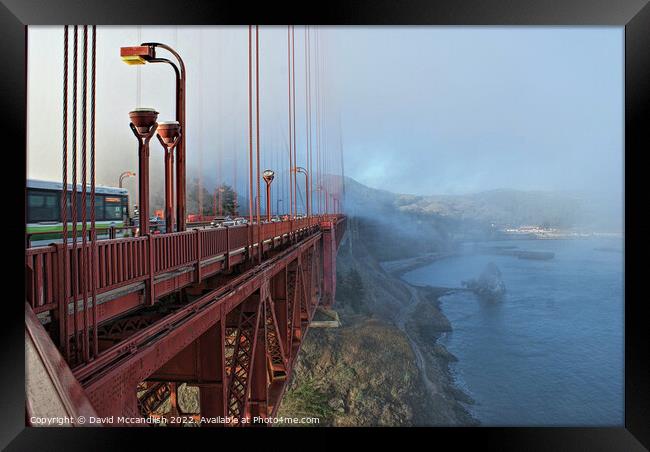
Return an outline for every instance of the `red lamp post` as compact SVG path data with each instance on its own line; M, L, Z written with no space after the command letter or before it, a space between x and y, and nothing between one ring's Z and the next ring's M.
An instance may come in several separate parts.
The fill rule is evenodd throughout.
M156 123L158 112L153 109L147 108L139 108L129 113L131 129L138 140L139 168L139 222L140 236L149 234L149 141L153 136L157 128L158 124Z
M136 175L136 172L126 171L122 173L121 173L119 177L119 185L118 183L119 188L123 188L123 180L128 177L132 177Z
M293 169L297 173L301 173L305 175L305 181L306 203L307 217L311 217L311 206L310 197L309 187L310 189L309 182L309 176L308 172L305 168L301 167L297 167Z
M181 130L185 131L185 102L186 78L184 62L178 53L173 49L165 44L152 42L150 43L143 43L139 46L129 47L122 47L120 50L120 55L123 61L130 65L139 65L147 63L165 63L170 65L174 71L176 79L176 121L178 121ZM182 231L186 229L186 207L185 202L186 184L185 149L184 140L180 139L176 147L176 178L177 216L178 230ZM161 48L166 50L172 54L178 62L178 66L173 62L165 58L156 58L156 48Z
M178 146L181 136L180 124L176 121L166 121L158 124L158 138L164 149L165 155L165 214L166 232L169 233L173 232L173 154L174 148Z
M266 184L266 205L267 221L271 221L271 194L270 187L272 182L274 178L274 171L266 169L263 173L263 178Z

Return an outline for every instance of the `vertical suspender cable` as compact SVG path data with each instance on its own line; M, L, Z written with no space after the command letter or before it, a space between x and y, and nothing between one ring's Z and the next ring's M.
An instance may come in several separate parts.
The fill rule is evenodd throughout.
M308 138L309 158L308 162L309 182L309 198L310 210L309 214L313 216L313 170L312 172L313 164L312 139L312 116L311 93L311 42L309 28L307 25L306 30L307 65L307 104Z
M248 99L249 103L248 108L249 113L248 117L249 127L249 185L248 189L249 207L249 221L248 225L249 235L249 258L252 259L252 244L253 200L253 147L252 102L252 26L249 24L248 43Z
M95 173L95 118L96 66L96 25L92 25L92 37L91 60L92 65L91 74L91 103L90 126L90 133L91 195L91 261L90 265L91 281L92 310L93 342L93 356L98 356L97 313L96 284L97 280L96 255L97 257L96 242L95 207L95 190L96 186Z
M261 194L260 165L260 121L259 94L259 25L256 25L256 86L256 169L257 191L256 216L257 218L258 244L258 262L261 263L262 257L263 240L261 235L260 212Z
M202 135L203 129L203 113L202 108L203 104L202 100L203 96L202 89L201 59L199 59L198 78L198 108L199 112L198 121L198 126L199 130L198 137L199 146L198 183L198 209L199 221L203 221L203 177L202 179L203 171L203 139ZM199 31L199 55L202 55L202 33L200 28Z
M288 138L289 148L289 170L288 174L289 182L289 215L291 219L293 216L293 184L291 183L292 179L293 156L292 145L292 108L291 85L291 45L290 47L291 26L288 24L287 33L287 39L288 75L288 115L289 134Z
M87 310L88 280L89 276L87 238L87 198L86 194L87 190L87 70L88 28L84 24L83 31L82 84L81 128L82 139L81 142L81 182L82 190L81 194L82 220L82 234L81 263L80 268L82 277L81 281L83 320L82 343L82 354L84 362L89 361L88 319Z
M315 34L315 72L316 70L315 79L316 114L316 137L317 159L317 178L318 200L318 207L319 213L322 213L322 205L321 201L323 193L322 180L321 155L321 150L320 146L321 142L320 137L320 67L319 58L320 56L318 43L319 31L317 27Z
M73 236L72 241L72 260L71 264L72 280L73 320L74 331L75 357L78 357L80 346L78 332L77 303L79 270L78 267L77 242L77 64L78 42L78 26L74 25L73 62L73 108L72 117L73 121L72 132L73 143L72 168L72 191L71 195L72 221Z
M297 153L296 130L296 120L295 97L295 26L292 25L291 29L292 33L292 101L293 123L293 167L291 172L294 195L294 205L293 210L295 216L297 213L297 172L294 170L297 165Z
M68 307L67 303L68 299L68 262L67 239L68 232L67 203L67 184L68 163L67 152L68 144L67 140L68 136L68 128L67 124L68 110L68 37L69 33L67 24L64 27L64 50L63 73L63 131L62 168L61 212L62 225L63 255L63 267L62 271L63 275L62 281L63 287L62 293L64 298L59 301L59 321L60 345L67 361L70 359L70 350L68 336Z
M309 89L308 66L309 57L308 56L308 28L309 27L305 26L305 37L304 41L305 61L305 105L306 137L305 145L306 163L307 171L309 172L310 165L309 146L309 129L308 118L309 114L308 93ZM309 188L305 184L306 199L307 205L308 207L310 202L309 197ZM307 217L311 216L310 215L309 208L307 208Z

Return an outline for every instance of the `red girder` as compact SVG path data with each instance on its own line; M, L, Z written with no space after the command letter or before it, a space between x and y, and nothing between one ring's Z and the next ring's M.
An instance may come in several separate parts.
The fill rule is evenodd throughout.
M232 416L236 418L273 415L278 407L310 320L320 299L328 291L321 288L321 275L327 276L328 269L324 269L323 240L338 237L325 233L312 235L299 241L288 249L272 255L262 263L227 281L220 277L218 283L207 281L204 286L208 293L166 315L147 314L132 316L99 328L99 339L120 341L102 352L92 361L75 369L75 377L81 381L93 405L101 416L113 415L140 416L151 413L170 395L164 384L190 383L200 388L201 414ZM156 387L137 397L136 385L150 378ZM215 325L221 325L200 348L197 342ZM166 364L174 361L188 365L174 374ZM193 351L179 362L180 353L191 346ZM189 364L195 362L212 367L209 371ZM210 358L215 353L223 358ZM167 371L158 371L164 366Z

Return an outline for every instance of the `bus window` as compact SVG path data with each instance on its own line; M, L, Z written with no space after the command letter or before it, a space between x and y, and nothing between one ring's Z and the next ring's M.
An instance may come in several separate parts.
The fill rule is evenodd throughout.
M104 195L95 194L95 221L102 221L105 219L104 202ZM78 191L76 195L77 207L77 222L81 222L82 218L82 193ZM67 218L68 222L72 222L72 195L69 191L67 194ZM86 221L90 223L91 209L91 198L90 193L86 193Z
M95 219L96 221L100 221L104 220L104 196L101 196L96 194L95 199Z
M38 190L32 190L28 192L28 205L27 220L29 223L42 222L54 222L59 221L60 215L58 197L56 192L50 192Z
M105 220L110 221L118 221L123 219L122 208L122 201L121 197L115 196L107 196L104 198L105 212Z

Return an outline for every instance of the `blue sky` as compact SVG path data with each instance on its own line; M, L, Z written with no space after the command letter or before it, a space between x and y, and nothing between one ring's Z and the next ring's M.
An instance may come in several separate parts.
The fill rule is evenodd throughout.
M623 28L426 27L376 28L367 27L332 34L332 48L341 56L335 80L339 83L347 173L364 183L375 187L384 186L399 192L422 194L435 193L460 193L507 187L524 189L567 190L599 189L620 191L622 186L623 156Z

